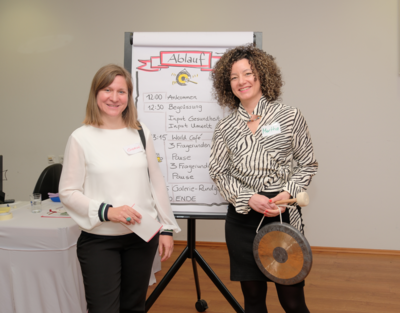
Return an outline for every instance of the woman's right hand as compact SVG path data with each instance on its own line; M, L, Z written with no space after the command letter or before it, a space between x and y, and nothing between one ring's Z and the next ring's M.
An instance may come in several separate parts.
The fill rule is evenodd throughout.
M270 210L275 209L275 205L272 203L268 197L258 194L254 194L250 199L248 203L251 208L256 211L260 213L264 214L267 209Z
M138 223L140 224L141 220L141 215L135 210L131 207L124 205L125 206L115 207L110 207L108 211L108 219L113 222L121 222L127 225ZM128 223L127 219L129 216L131 219Z

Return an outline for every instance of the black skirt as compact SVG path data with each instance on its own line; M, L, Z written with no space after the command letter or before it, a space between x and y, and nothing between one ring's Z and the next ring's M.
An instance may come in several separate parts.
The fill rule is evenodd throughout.
M232 281L272 281L264 275L258 267L255 260L253 252L253 242L256 235L257 228L263 216L264 215L251 209L247 215L243 214L237 213L234 206L229 204L225 227L225 234L230 260L230 265L231 273L230 277ZM280 222L280 218L279 215L273 218L265 217L260 228L272 222ZM288 209L282 215L282 221L290 224ZM278 192L269 193L261 192L259 194L272 198L276 196Z

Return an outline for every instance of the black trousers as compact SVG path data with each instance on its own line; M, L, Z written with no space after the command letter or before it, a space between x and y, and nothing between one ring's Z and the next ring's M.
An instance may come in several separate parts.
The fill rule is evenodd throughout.
M153 263L159 240L159 233L148 243L144 241L134 233L121 236L103 236L82 232L78 240L77 247L77 252L81 267L85 289L86 299L89 313L144 313L146 296Z

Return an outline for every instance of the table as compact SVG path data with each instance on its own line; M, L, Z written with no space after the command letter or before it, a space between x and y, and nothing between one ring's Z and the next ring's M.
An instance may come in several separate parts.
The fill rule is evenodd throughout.
M80 266L76 254L76 243L81 231L77 224L70 218L41 218L48 210L48 206L61 205L44 200L42 213L31 213L29 203L11 211L13 215L13 219L0 222L0 313L63 313L67 312L82 313L86 312L86 303Z
M59 203L54 203L46 199L42 204L42 213L31 213L29 202L12 210L13 218L6 221L0 221L0 313L86 313L86 302L81 271L76 252L76 244L81 231L77 224L70 218L42 218L50 208L54 209L63 205ZM154 272L161 270L161 263L157 252L153 267L153 273L149 284L155 283Z

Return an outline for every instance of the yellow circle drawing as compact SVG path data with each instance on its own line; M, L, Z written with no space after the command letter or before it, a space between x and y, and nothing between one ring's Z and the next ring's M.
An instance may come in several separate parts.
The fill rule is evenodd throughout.
M189 76L185 73L181 73L177 78L180 83L185 84L186 84L187 81L189 81Z
M185 69L182 70L182 71L177 74L176 81L180 86L186 86L189 82L195 84L197 84L197 82L191 81L191 74Z

